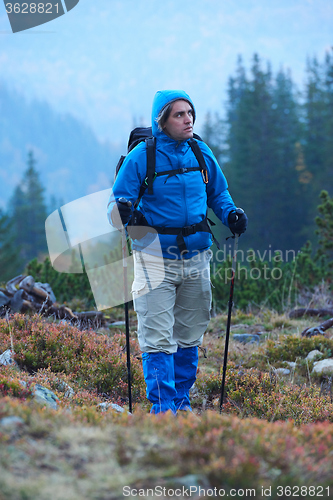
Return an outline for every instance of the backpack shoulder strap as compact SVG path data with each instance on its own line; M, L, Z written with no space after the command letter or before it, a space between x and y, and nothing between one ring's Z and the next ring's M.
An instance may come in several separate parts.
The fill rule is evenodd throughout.
M137 208L146 189L148 188L148 194L153 194L153 182L155 178L155 169L156 165L155 150L155 137L152 136L145 139L146 147L146 154L147 164L146 177L142 184L140 188L138 197L134 205L134 208Z
M205 160L202 152L200 147L195 139L191 138L188 142L199 164L203 177L205 183L208 184L208 174Z
M153 194L153 183L155 175L156 160L155 149L155 137L151 136L153 137L150 137L145 140L146 144L147 164L147 170L146 181L148 189L148 194Z

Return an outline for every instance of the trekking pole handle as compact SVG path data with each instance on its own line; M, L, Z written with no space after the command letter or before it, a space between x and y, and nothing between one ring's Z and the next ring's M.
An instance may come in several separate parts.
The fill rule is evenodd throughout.
M241 208L237 208L236 211L236 221L240 218L238 217L244 213L244 210ZM238 237L241 235L237 234Z
M118 199L118 203L125 205L127 205L129 207L133 206L132 205L131 201L130 201L123 197L122 197Z
M240 215L244 214L244 210L241 208L235 208L237 209L233 212L231 213L235 216L235 220L234 218L233 223L238 221L236 220L238 220ZM241 235L237 233L233 233L234 235L233 237L237 236L238 237Z
M236 220L237 221L239 217L238 216L244 213L244 210L241 208L237 208L235 212L237 217Z

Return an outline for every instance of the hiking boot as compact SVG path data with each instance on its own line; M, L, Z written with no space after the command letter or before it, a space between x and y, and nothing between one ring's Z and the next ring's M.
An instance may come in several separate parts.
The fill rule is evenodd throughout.
M177 393L174 399L175 406L177 410L181 410L192 411L190 400L189 391L195 382L198 364L198 346L192 346L194 347L184 348L178 347L177 352L173 354L174 359L175 381L175 386Z
M146 386L147 399L154 404L153 405L149 413L164 413L170 410L174 414L176 414L176 408L173 400L175 399L176 393L174 375L174 363L173 354L169 354L162 352L155 352L153 353L142 353L142 359L143 369Z

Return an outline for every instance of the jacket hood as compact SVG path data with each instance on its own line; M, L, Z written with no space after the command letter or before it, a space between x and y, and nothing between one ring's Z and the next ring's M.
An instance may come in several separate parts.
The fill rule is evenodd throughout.
M162 109L168 104L172 102L180 99L188 101L192 107L194 112L194 122L195 120L195 110L194 105L192 101L186 92L182 90L162 90L164 91L159 91L155 94L152 107L152 131L154 136L156 136L161 132L158 128L157 122L157 118Z

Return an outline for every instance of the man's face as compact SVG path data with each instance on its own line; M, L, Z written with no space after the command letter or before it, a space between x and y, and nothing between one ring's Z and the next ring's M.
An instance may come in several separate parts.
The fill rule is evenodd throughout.
M164 132L172 138L178 141L183 141L193 137L193 109L187 101L183 100L178 100L173 103L172 107L171 112L163 128Z

